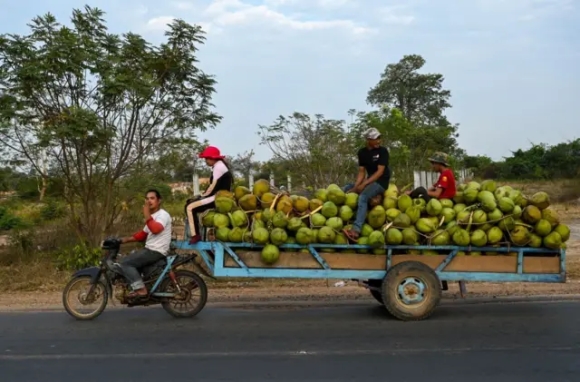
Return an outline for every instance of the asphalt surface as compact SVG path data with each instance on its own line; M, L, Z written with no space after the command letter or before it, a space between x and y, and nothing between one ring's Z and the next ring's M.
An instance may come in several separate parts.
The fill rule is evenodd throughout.
M580 302L536 302L532 303L454 304L441 306L428 321L404 323L390 318L381 306L375 304L327 307L260 309L220 308L209 306L194 319L173 319L159 307L109 310L92 322L77 322L63 312L7 313L0 315L0 382L66 382L71 381L144 382L289 381L324 381L333 382L374 380L378 381L481 382L549 382L580 381Z

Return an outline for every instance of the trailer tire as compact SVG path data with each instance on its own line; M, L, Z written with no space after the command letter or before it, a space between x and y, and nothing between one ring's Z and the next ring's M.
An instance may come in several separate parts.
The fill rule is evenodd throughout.
M387 311L396 318L403 321L417 321L426 319L432 314L439 303L441 298L441 283L436 273L428 266L422 263L415 261L405 261L394 266L388 270L382 284L382 298Z
M382 293L378 291L374 290L370 290L370 294L374 297L376 301L380 303L382 305L384 305L383 296L382 298Z
M382 305L384 305L381 286L382 288L382 280L380 279L376 280L374 279L372 280L368 280L369 291L372 297L378 302ZM369 289L371 288L378 288L376 289Z

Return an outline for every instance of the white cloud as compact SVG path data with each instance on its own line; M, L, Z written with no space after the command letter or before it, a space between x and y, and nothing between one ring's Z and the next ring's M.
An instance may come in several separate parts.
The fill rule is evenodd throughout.
M213 0L203 9L195 13L199 17L192 20L185 15L178 16L202 26L205 31L213 34L222 32L226 27L249 26L261 29L273 26L286 29L302 31L342 30L358 38L376 33L376 29L359 24L353 20L337 18L333 19L318 19L311 17L307 19L296 13L286 13L265 4L254 5L238 0ZM171 15L162 15L149 19L146 23L146 30L157 31L165 30L167 25L176 17ZM179 11L186 11L200 8L190 3L179 1L172 4ZM304 1L302 0L269 0L269 2L275 1L279 4L291 1ZM351 0L341 0L345 2Z
M214 23L225 26L230 25L238 25L250 23L256 21L265 21L282 26L298 30L315 30L339 28L348 30L354 34L358 35L373 32L370 28L359 26L350 20L309 21L303 21L295 19L273 10L265 6L251 6L246 8L231 12L225 12L215 17Z
M155 31L159 31L167 29L167 25L171 23L175 18L176 17L170 16L161 16L159 17L155 17L147 21L146 28L149 30Z

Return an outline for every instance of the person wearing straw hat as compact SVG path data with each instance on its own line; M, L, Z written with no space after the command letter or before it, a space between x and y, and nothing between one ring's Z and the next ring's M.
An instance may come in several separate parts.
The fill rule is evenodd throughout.
M215 196L218 191L225 190L230 191L233 183L233 177L225 160L225 156L221 155L220 151L217 147L209 146L199 154L199 158L205 159L206 164L212 168L212 173L210 177L210 184L206 191L200 195L188 200L185 207L189 225L191 237L189 243L194 244L200 241L201 237L199 227L198 214L209 209L215 208Z
M413 198L421 198L428 202L433 198L442 199L452 199L456 194L456 183L453 171L450 167L448 156L447 154L440 152L436 152L428 159L431 163L433 170L440 173L438 180L431 188L427 189L423 187L419 187L411 191L405 192Z
M357 178L354 184L349 184L344 187L342 191L349 192L354 192L359 194L355 221L351 230L344 230L345 235L352 241L358 240L363 225L366 217L369 201L378 195L382 195L388 187L391 174L389 166L389 153L387 148L381 145L381 133L375 128L369 128L362 134L366 141L366 146L360 149L357 154L359 167Z

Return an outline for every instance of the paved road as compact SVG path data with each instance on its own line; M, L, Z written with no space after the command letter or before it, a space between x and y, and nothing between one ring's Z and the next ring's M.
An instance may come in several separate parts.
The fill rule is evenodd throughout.
M0 382L66 382L71 381L144 382L291 381L325 381L332 382L376 380L447 382L519 382L576 382L580 380L580 302L560 302L556 303L526 303L441 306L430 320L414 323L405 323L389 318L381 307L375 304L332 307L243 310L208 306L197 318L186 320L173 319L159 308L110 310L93 322L77 322L60 312L28 313L9 313L0 315Z

